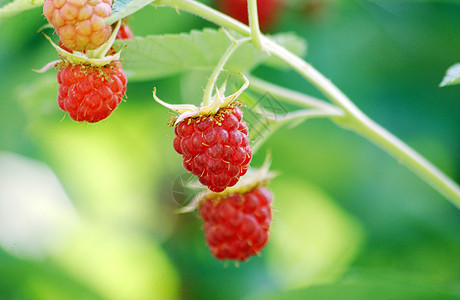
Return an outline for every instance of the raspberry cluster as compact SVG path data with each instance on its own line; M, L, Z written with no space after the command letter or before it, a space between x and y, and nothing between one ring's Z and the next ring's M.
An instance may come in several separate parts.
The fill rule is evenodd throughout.
M177 113L189 113L187 118L183 119L184 115L178 117L181 121L176 124L173 145L175 151L183 156L183 164L186 170L196 175L201 183L210 189L200 201L199 213L204 221L204 229L207 244L215 258L245 261L251 256L260 252L268 241L271 218L271 204L272 196L269 190L261 186L261 177L257 177L257 181L248 184L245 180L236 187L223 192L229 187L235 186L247 172L253 155L248 136L248 128L243 120L243 114L235 100L249 84L244 76L245 83L238 92L228 97L222 96L225 84L219 90L219 94L211 98L214 102L205 108L192 106L192 110L174 109ZM56 78L59 84L58 97L58 106L76 121L93 123L105 119L117 108L126 92L127 80L113 46L107 53L108 45L98 51L90 51L98 48L108 41L112 33L112 27L102 21L111 15L112 0L45 0L43 10L45 17L54 27L60 39L60 48L56 47L63 62L52 64L59 67ZM127 24L119 23L116 39L132 39L133 35ZM155 99L167 107L175 107L156 98Z
M60 38L64 46L77 51L92 50L97 48L106 42L110 37L112 30L110 25L102 22L103 19L111 15L111 10L112 0L46 0L44 3L43 12L49 23L53 25Z
M212 254L218 259L222 260L226 259L233 260L245 261L251 256L260 252L267 242L269 235L269 228L271 220L271 207L272 195L270 191L264 187L259 186L249 191L242 193L236 192L222 197L217 194L213 194L202 201L199 209L199 213L204 222L204 230L207 244Z
M78 121L97 122L108 117L121 101L126 91L126 87L127 79L121 68L120 63L114 63L101 68L80 65L74 66L70 65L66 65L60 68L57 73L57 79L59 84L58 103L60 108L64 111L68 113L73 120Z
M61 53L63 61L57 73L57 79L59 84L58 105L64 111L75 121L97 122L108 117L121 101L126 91L126 85L127 81L120 62L113 59L115 51L112 47L107 55L91 51L101 46L109 39L112 32L111 25L104 23L103 19L111 15L112 0L45 0L43 10L45 16L51 25L53 25L60 39L59 46L69 53ZM126 24L122 24L116 38L123 39L129 39L134 37ZM81 52L76 61L73 55L75 51Z
M252 151L249 145L248 133L248 129L246 125L242 120L243 115L241 110L235 105L231 105L225 108L221 108L216 115L210 116L202 116L194 118L187 118L178 123L175 128L175 132L176 136L173 142L174 150L183 156L183 164L186 170L198 176L200 182L214 192L222 192L227 187L235 185L241 177L247 172L252 156Z

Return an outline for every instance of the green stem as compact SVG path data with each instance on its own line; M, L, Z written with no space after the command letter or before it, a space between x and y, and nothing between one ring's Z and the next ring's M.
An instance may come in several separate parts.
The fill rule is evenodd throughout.
M277 115L273 115L273 113L261 110L260 114L265 120L257 124L251 129L251 133L250 140L255 141L252 147L253 153L256 153L261 146L279 129L283 126L290 123L299 123L311 118L330 118L331 114L320 109L307 109L305 110L301 110L289 113L283 116Z
M392 155L401 163L408 167L434 188L442 194L460 209L460 188L457 183L447 176L440 170L421 155L395 136L366 116L362 114L359 119L354 116L351 124L347 122L346 126L372 141ZM340 124L339 120L336 121Z
M287 63L301 75L308 80L327 96L330 100L343 109L347 114L341 118L333 118L337 123L362 135L384 149L401 163L406 165L424 180L441 193L455 205L460 209L460 187L451 179L422 156L396 137L369 118L351 102L348 97L341 92L331 81L326 78L309 64L275 43L271 43L266 47L275 55Z
M331 115L342 116L345 114L343 110L334 105L328 103L322 100L276 85L252 76L246 74L246 76L250 82L250 89L263 94L268 92L271 95L284 101L285 102L303 107L310 108L316 108L330 113Z
M284 48L280 46L268 38L262 35L260 39L264 49L280 59L293 68L297 72L309 81L317 88L328 98L345 112L345 116L333 118L337 123L343 126L354 130L384 149L402 163L406 165L418 175L445 196L455 205L460 208L460 188L457 184L419 154L383 128L371 120L356 107L331 81L326 78L309 64ZM250 36L251 32L249 27L207 6L192 0L158 0L153 3L155 5L165 5L188 11L226 28L231 29L245 36Z
M230 45L222 56L218 63L211 74L205 89L204 95L203 102L202 106L207 106L210 104L212 97L212 93L217 81L217 80L225 65L231 57L237 48L242 44L249 41L251 39L245 38L239 40L235 40L230 36L228 37L232 40L232 44Z
M261 36L260 28L259 23L258 17L257 0L248 0L248 15L250 28L251 32L251 36L252 42L255 48L259 50L263 50L263 46L260 38Z
M394 156L397 160L406 165L421 177L449 199L458 207L460 207L460 203L457 199L460 194L460 190L457 184L439 170L423 157L396 137L363 114L355 115L343 115L344 113L341 109L317 99L264 81L254 77L248 77L251 83L251 89L264 93L268 92L272 95L289 103L305 107L322 109L323 113L329 113L329 116L341 125L353 130L372 141L379 146Z
M192 0L154 0L152 3L153 6L168 6L173 8L178 9L184 10L208 20L223 27L231 29L242 35L249 37L250 33L249 27L238 21L222 13L199 2Z

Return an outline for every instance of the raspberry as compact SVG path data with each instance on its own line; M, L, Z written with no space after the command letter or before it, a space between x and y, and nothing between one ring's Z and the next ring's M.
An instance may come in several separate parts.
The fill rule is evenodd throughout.
M222 260L227 259L234 260L245 261L251 256L260 252L267 242L269 235L269 228L271 220L271 205L272 195L269 190L264 187L259 186L245 193L232 193L224 197L215 194L211 194L201 202L199 209L199 213L204 222L204 230L206 238L206 242L209 247L212 254L218 259Z
M111 34L111 26L102 22L103 19L111 15L111 10L112 0L46 0L43 9L44 14L50 24L54 26L63 44L70 49L78 51L88 50L92 50L97 48L107 41Z
M130 29L126 23L122 23L116 36L117 41L118 40L126 40L133 39L133 35ZM73 50L67 47L60 40L59 47L70 53L73 53ZM116 52L113 46L109 49L108 55L114 55ZM84 49L82 52L86 52Z
M204 116L187 118L178 123L175 128L175 132L176 136L173 142L174 150L183 156L183 164L186 170L198 176L199 181L204 185L208 186L211 191L218 192L224 191L226 187L232 186L236 184L241 176L247 172L250 161L252 157L252 151L249 145L248 133L248 129L246 125L242 120L243 113L237 106L233 105L225 108L221 108L216 115L210 116Z
M133 34L129 27L126 23L122 23L117 34L116 39L123 40L129 40L134 38Z
M119 63L114 63L101 68L89 66L77 65L78 66L67 65L60 68L57 73L57 79L59 84L58 103L60 108L64 111L68 113L73 120L78 121L97 122L108 117L121 101L126 91L126 77Z

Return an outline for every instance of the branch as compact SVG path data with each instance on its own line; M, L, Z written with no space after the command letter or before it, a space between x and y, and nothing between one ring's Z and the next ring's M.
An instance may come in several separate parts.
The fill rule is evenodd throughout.
M248 0L248 16L251 34L252 43L256 49L261 50L263 49L263 45L261 41L261 34L259 24L258 15L257 0Z
M345 114L341 117L334 117L334 120L340 125L346 128L356 131L379 146L384 149L399 161L407 166L419 176L442 194L460 209L460 188L456 183L423 157L400 140L370 119L356 107L352 101L329 80L309 64L286 49L277 44L267 37L260 35L260 40L265 50L283 61L298 73L310 82L336 105L342 109ZM235 31L247 37L251 36L251 31L249 27L233 19L222 13L193 0L156 0L152 5L161 6L170 6L174 8L188 11L219 25Z

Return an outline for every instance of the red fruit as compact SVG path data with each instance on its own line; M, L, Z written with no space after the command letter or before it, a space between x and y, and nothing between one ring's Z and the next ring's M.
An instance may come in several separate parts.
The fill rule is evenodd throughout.
M200 182L204 185L208 186L211 191L218 192L224 191L226 187L232 186L236 184L241 176L247 172L252 155L252 151L249 145L248 132L247 126L242 120L242 112L238 107L233 105L225 108L221 108L217 114L213 116L203 116L192 118L187 118L177 124L175 128L175 132L176 136L173 143L174 148L179 154L183 155L183 164L186 170L191 172L198 177Z
M274 25L278 18L280 14L283 5L282 0L257 0L258 10L259 23L261 30L265 31L269 29ZM217 8L226 14L248 25L248 15L247 0L217 0Z
M133 34L129 27L126 23L122 23L117 34L116 39L123 40L129 40L134 38Z
M259 186L245 193L234 193L221 197L215 194L211 194L201 202L199 209L199 213L204 222L204 230L206 238L206 242L212 254L218 259L222 260L227 259L245 261L251 256L260 252L267 242L269 235L269 228L271 220L271 205L272 195L269 190L264 187Z
M126 91L126 77L119 63L113 63L102 68L80 65L75 66L67 65L60 68L57 73L57 79L59 84L58 103L60 108L64 111L68 113L73 120L78 121L97 122L108 117L121 101Z
M112 0L45 0L43 10L45 16L49 23L53 25L60 38L61 42L67 47L73 50L79 51L96 49L108 40L112 30L110 25L102 22L103 19L111 15L111 10Z

